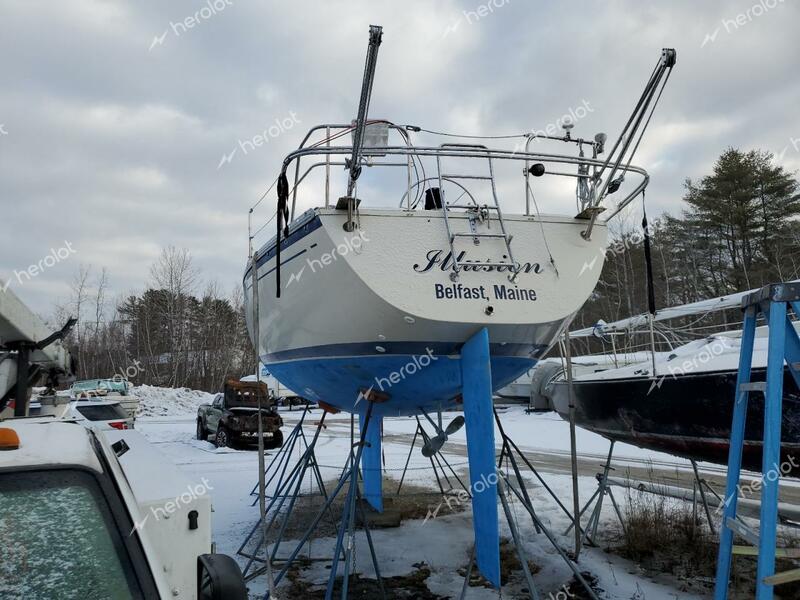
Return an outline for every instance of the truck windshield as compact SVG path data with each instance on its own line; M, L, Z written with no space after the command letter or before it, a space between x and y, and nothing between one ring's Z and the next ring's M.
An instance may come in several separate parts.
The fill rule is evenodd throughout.
M122 395L127 395L128 388L125 380L100 379L88 380L75 382L70 389L74 396L82 392L104 391L108 393L116 392Z
M87 472L63 469L44 471L0 473L0 597L7 598L139 599L144 597L134 573L133 567L107 503L96 480Z
M226 404L228 408L258 408L258 399L253 396L234 396L234 397L226 399ZM266 399L262 398L262 408L265 409L269 407L269 403Z

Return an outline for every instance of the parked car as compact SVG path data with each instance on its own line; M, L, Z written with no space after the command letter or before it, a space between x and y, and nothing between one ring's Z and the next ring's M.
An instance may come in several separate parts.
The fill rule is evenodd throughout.
M110 429L125 430L134 428L134 420L117 400L92 400L76 400L71 402L69 411L65 414L64 418L88 421L94 428L106 430Z
M97 379L77 381L70 387L69 392L71 398L77 400L91 398L108 398L118 401L122 407L131 417L135 417L139 402L139 399L131 393L129 382L123 378L117 377L110 379Z
M198 408L197 421L197 440L207 440L212 434L218 448L240 444L258 444L259 416L259 400L261 404L260 416L265 447L278 448L283 444L283 436L280 430L283 422L277 411L274 401L268 396L267 387L263 382L246 382L230 379L225 384L223 392L216 395L211 404L203 404Z

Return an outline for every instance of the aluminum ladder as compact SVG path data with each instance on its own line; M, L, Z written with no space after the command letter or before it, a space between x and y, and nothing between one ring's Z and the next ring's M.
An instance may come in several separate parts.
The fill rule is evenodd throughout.
M478 144L458 144L452 143L439 145L442 150L455 148L485 151L488 164L488 175L442 173L441 154L437 153L436 157L439 186L443 204L442 208L454 270L449 274L452 281L458 280L462 266L458 261L458 254L455 244L457 238L472 238L475 245L479 245L481 238L503 239L506 250L507 260L475 262L469 261L471 266L506 267L510 273L509 280L515 282L520 266L515 262L511 246L512 237L507 233L501 209L498 201L492 159L486 146ZM467 188L456 180L478 180L489 181L491 186L491 204L479 205ZM461 188L474 204L447 204L443 185L445 181L450 181ZM448 209L463 209L467 211L470 228L469 232L453 231L448 215ZM489 229L491 222L491 211L495 211L500 233L478 232L477 225L485 221Z
M744 297L741 305L745 313L731 431L725 502L721 532L715 584L715 600L727 600L730 574L734 532L758 548L756 591L756 600L769 600L773 598L774 585L800 579L800 569L775 574L775 567L779 480L781 475L780 462L783 388L784 384L784 359L796 384L800 389L800 338L789 317L789 307L800 317L800 282L769 285ZM738 495L749 393L763 393L765 397L760 520L758 533L736 519ZM764 314L768 325L768 350L766 382L751 382L752 359L757 317Z

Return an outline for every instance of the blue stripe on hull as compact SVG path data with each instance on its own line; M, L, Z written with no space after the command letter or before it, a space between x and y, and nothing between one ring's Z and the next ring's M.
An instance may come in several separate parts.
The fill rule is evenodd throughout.
M314 231L322 226L321 221L317 215L305 223L299 226L286 238L281 238L281 250L286 251L289 247L298 242ZM258 252L257 268L260 268L271 259L276 256L277 250L277 243L275 237L262 247ZM251 276L252 266L247 265L243 279L244 282ZM281 261L282 265L289 260Z
M321 400L347 412L361 412L362 406L356 406L360 389L370 389L390 395L389 401L375 405L376 415L404 415L419 414L421 408L427 410L456 405L454 398L462 393L461 361L459 357L434 356L423 355L385 355L296 360L270 364L266 363L270 373L284 385L312 401ZM512 356L491 356L492 390L500 389L535 365L536 359Z
M463 342L401 341L379 341L322 345L311 347L304 347L262 355L262 362L266 364L289 360L304 359L319 359L335 357L360 356L379 356L375 349L378 344L385 349L387 354L398 355L414 355L421 356L427 353L437 357L460 354ZM547 349L546 345L526 343L512 343L490 343L491 356L511 356L538 359Z

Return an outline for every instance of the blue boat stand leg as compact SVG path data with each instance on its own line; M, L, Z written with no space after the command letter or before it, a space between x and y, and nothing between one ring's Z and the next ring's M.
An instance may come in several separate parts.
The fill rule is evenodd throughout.
M381 450L382 432L382 416L373 414L368 425L365 422L365 415L359 415L359 422L365 441L365 446L361 462L361 467L364 486L364 496L367 502L379 513L383 513L383 471L381 462L382 454Z
M513 493L529 514L537 532L543 532L593 600L598 599L578 569L535 513L520 469L511 448L516 447L505 433L493 407L488 333L485 327L467 341L462 350L462 380L465 418L467 433L469 466L475 535L474 560L481 574L499 590L500 584L498 501L498 495L504 511L529 588L530 596L535 599L539 598L530 571L526 568L527 561L516 521L508 503L508 496ZM499 463L495 463L495 421L497 421L503 444ZM504 459L511 463L516 487L498 467ZM472 563L471 558L465 585L468 581Z
M772 600L775 583L775 567L778 496L779 490L784 360L796 383L800 388L800 338L789 317L788 308L792 307L796 316L800 316L800 285L794 282L767 286L746 296L742 302L745 315L732 421L723 520L721 529L715 586L715 600L726 600L728 596L734 533L738 533L758 545L756 600ZM747 413L748 395L757 392L765 395L762 455L762 491L758 534L736 521L738 494ZM751 382L752 360L757 317L762 314L768 322L768 348L766 382Z
M467 439L467 445L472 503L474 536L476 551L476 563L480 572L496 589L500 589L499 526L497 500L497 477L495 465L495 451L491 370L488 333L487 328L482 328L465 343L461 351L462 396Z

